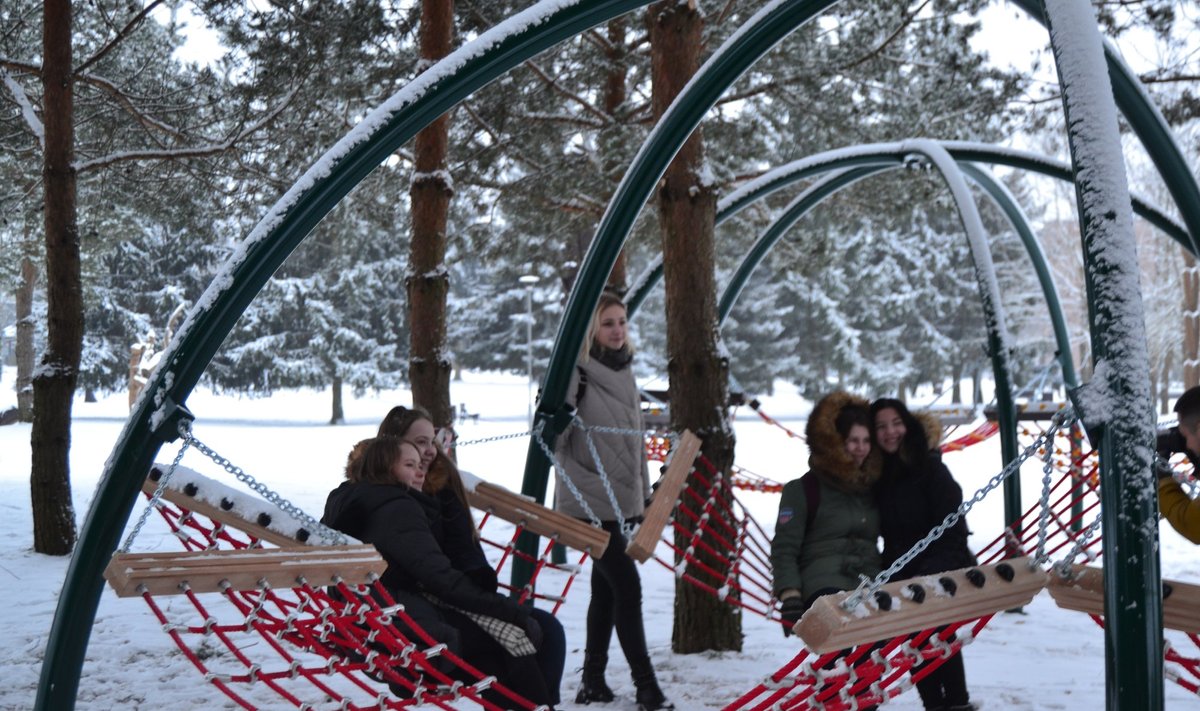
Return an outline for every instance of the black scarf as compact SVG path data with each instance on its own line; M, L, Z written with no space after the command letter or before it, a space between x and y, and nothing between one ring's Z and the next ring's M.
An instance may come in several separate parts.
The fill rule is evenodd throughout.
M615 350L607 349L594 342L589 351L590 357L596 360L610 369L615 371L619 371L629 366L632 360L633 354L631 349L625 348Z

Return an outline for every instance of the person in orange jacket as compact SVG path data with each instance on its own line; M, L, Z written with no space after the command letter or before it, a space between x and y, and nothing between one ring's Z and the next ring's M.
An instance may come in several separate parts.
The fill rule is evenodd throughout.
M1174 409L1178 417L1178 425L1157 437L1156 449L1159 456L1165 460L1178 451L1185 453L1194 466L1200 461L1197 454L1200 450L1200 385L1186 390L1175 403ZM1173 476L1170 468L1157 468L1159 506L1161 513L1175 530L1193 543L1200 544L1200 499L1192 499Z

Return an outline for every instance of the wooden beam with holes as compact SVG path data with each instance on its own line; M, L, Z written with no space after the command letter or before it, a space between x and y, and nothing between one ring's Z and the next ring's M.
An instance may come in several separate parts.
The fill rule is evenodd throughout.
M487 482L479 482L474 489L467 492L469 502L471 506L523 527L527 530L538 535L556 539L562 544L581 551L587 552L594 557L602 556L609 539L609 533L588 523L553 510L525 496Z
M955 622L974 619L1000 611L1026 605L1046 584L1048 575L1025 557L991 564L888 583L881 587L876 599L866 600L850 611L840 604L852 595L851 591L820 597L793 628L811 651L825 653L883 639L888 639Z
M652 499L644 514L643 521L633 539L627 546L627 554L639 562L644 562L650 558L658 543L669 520L699 452L702 443L701 439L688 430L684 430L681 434L666 471L653 495Z
M1052 570L1048 590L1058 606L1067 609L1104 617L1104 591L1103 568L1078 565L1072 565L1070 578L1065 578ZM1163 594L1162 608L1164 628L1177 630L1193 634L1200 633L1200 586L1171 580L1163 580Z
M194 592L221 592L226 583L236 590L257 589L265 583L276 588L291 588L297 586L301 578L314 586L330 585L338 578L352 585L368 583L386 570L386 564L373 546L364 544L338 546L230 549L182 552L129 553L115 554L103 574L118 596L124 597L141 595L143 591L158 595L183 594L185 582Z
M167 486L160 497L178 507L207 517L223 525L246 533L258 539L282 547L295 547L312 545L285 534L277 532L244 517L234 510L225 510L173 488ZM148 478L142 484L143 491L151 495L157 490L158 482Z

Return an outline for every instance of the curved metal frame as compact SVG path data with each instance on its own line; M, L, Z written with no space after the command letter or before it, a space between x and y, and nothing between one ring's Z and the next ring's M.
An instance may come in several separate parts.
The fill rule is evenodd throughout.
M68 709L74 706L82 663L103 584L101 573L133 506L140 481L163 443L176 437L171 427L187 412L180 407L244 308L293 249L345 194L393 151L466 96L531 56L588 28L647 4L649 0L584 0L565 6L558 0L544 0L438 62L367 118L315 164L256 227L195 307L141 397L114 448L81 531L80 542L70 564L49 635L35 709ZM540 429L551 420L564 401L571 365L565 361L582 340L589 315L635 216L668 163L716 100L753 62L789 34L837 0L782 0L760 10L705 64L665 114L639 152L613 198L586 257L559 330L535 420ZM1200 229L1200 192L1160 115L1141 92L1131 72L1106 48L1110 72L1118 81L1117 100L1160 169L1193 235ZM548 462L532 440L522 490L544 498ZM1098 38L1095 28L1075 27L1065 31ZM1135 659L1148 650L1140 644L1124 652ZM1041 16L1028 0L1017 0L1027 12ZM1067 103L1078 89L1063 85ZM1147 604L1161 613L1156 596L1150 595ZM1166 166L1171 159L1184 168ZM1152 136L1156 129L1168 139Z

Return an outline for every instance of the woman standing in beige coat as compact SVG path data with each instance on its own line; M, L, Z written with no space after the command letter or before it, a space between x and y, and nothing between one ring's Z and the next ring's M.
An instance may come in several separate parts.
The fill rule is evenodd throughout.
M556 456L572 486L561 483L556 487L555 504L558 510L581 519L598 518L611 537L603 555L594 559L582 681L576 697L576 703L609 702L615 698L604 677L613 629L632 672L638 711L651 711L674 708L661 691L648 653L643 625L641 585L636 563L628 556L620 522L640 522L651 489L643 441L640 396L631 368L633 350L627 339L627 312L623 301L606 291L601 297L589 331L588 350L582 354L570 384L568 400L585 426L620 428L637 434L591 432L590 437L597 454L593 456L588 444L589 433L573 425L557 441Z

